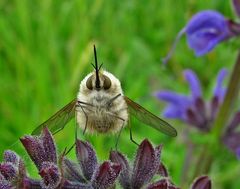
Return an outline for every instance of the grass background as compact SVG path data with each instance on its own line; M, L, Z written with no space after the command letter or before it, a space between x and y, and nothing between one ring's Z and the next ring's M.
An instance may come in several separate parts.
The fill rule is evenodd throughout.
M187 68L193 69L200 77L206 98L210 97L218 70L223 67L232 68L237 51L237 42L232 40L219 46L211 53L204 57L196 58L191 50L187 47L185 37L179 42L175 53L168 65L163 66L159 58L166 56L176 35L194 13L206 9L215 9L233 19L234 15L231 10L230 1L222 0L204 0L200 1L188 0L174 1L176 0L128 1L98 0L94 1L70 0L0 0L0 142L0 152L7 148L17 151L26 159L28 158L18 141L19 137L30 133L37 126L78 95L79 82L93 69L90 63L94 61L93 52L93 43L97 46L99 62L103 62L103 67L112 73L120 79L125 95L129 97L156 114L160 115L164 105L154 98L152 94L157 90L166 89L188 93L188 87L181 72ZM169 170L174 182L180 185L182 174L182 169L187 147L185 142L184 131L187 126L177 121L167 120L178 130L179 136L175 138L167 137L151 128L136 121L132 123L134 139L139 142L145 138L149 138L154 144L164 143L162 158ZM239 177L239 164L235 157L223 146L223 153L217 155L213 168L209 175L213 178L215 188L239 188L240 184ZM107 159L109 150L115 145L116 136L93 135L95 136L80 136L91 141L95 148L100 160ZM55 136L59 152L63 151L64 147L72 145L74 140L74 120L63 131ZM137 147L129 139L129 129L124 129L119 145L121 151L127 154L129 158L133 158ZM36 175L33 165L27 162L28 170ZM197 133L193 136L196 140L204 138L203 134ZM74 151L68 155L74 160ZM201 164L193 164L192 167L201 166ZM195 149L196 157L199 149Z

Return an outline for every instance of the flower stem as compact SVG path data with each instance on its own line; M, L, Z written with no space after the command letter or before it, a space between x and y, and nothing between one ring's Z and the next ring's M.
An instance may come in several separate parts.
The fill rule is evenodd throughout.
M199 155L195 164L196 165L191 180L192 180L198 176L203 174L207 174L209 172L211 165L212 160L211 155L211 154L208 149L208 146L207 145L203 145L202 147L201 145L201 151Z
M233 108L236 103L237 98L239 93L240 85L240 76L239 78L240 72L240 52L239 50L236 62L231 75L229 83L227 89L225 97L223 102L218 113L213 126L213 134L214 134L216 138L215 139L219 140L219 137L220 139L222 133L224 133L224 127L226 126L230 116L233 110Z
M215 140L210 140L209 143L202 146L202 150L203 150L198 159L198 163L197 164L202 166L196 168L194 174L193 172L193 177L195 177L200 174L207 174L211 168L211 164L212 164L214 160L213 158L219 149L218 148L218 144L221 138L221 137L225 130L225 127L233 110L233 108L236 103L240 88L240 76L239 78L240 72L240 52L239 50L237 57L228 85L224 100L221 106L214 123L213 124L213 129L211 134L210 132L210 136L212 134L214 138L213 139Z
M183 138L184 138L184 142L187 149L186 148L186 153L182 169L181 178L181 184L182 188L186 188L188 185L190 175L189 174L191 166L193 159L193 151L195 148L194 144L192 142L189 137L189 127L186 127L186 128L183 133L184 133Z

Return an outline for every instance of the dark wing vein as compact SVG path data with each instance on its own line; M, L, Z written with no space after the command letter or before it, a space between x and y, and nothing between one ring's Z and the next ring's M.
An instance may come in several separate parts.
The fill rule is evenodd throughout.
M45 127L46 127L54 134L60 130L64 128L64 127L75 115L75 111L77 100L75 99L73 100L61 109L46 121L40 125L36 128L35 129L32 133L32 135L36 135L40 134L42 129Z
M177 131L168 123L150 112L144 108L127 97L125 95L125 100L128 106L128 109L129 113L135 117L140 121L152 127L165 134L173 137L177 136Z

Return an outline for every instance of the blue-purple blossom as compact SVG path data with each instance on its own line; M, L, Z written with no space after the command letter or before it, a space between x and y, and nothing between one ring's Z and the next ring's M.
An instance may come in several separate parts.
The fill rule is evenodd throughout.
M194 50L197 56L201 56L209 52L219 43L233 36L233 34L230 29L227 21L222 14L216 11L208 10L204 11L202 11L193 16L186 26L185 29L186 34L189 47Z
M168 104L163 113L163 116L167 118L178 119L188 123L192 126L196 127L203 131L209 131L211 124L214 119L219 108L219 106L222 102L225 94L226 89L222 85L225 78L227 74L226 68L219 71L215 88L214 89L213 95L210 101L206 101L203 99L201 86L198 78L196 74L191 70L189 69L184 71L184 76L186 80L189 84L191 93L188 95L178 93L170 91L159 91L154 94L160 100L167 102Z
M220 13L216 11L212 10L206 10L198 12L194 15L186 25L178 34L172 48L167 56L163 60L164 64L171 58L172 54L176 47L176 45L181 37L186 34L188 46L194 51L196 56L202 56L208 53L217 45L221 42L227 40L232 37L234 37L240 34L240 25L232 20L227 19Z
M164 117L174 119L179 119L200 130L204 132L208 132L211 128L214 120L221 104L223 102L226 91L226 89L223 85L224 80L227 75L227 69L221 69L218 74L215 87L213 91L213 94L210 100L205 100L202 95L202 91L201 87L200 82L197 76L193 71L188 69L184 71L184 76L186 80L189 84L191 93L188 95L180 94L175 92L169 91L159 91L154 94L159 100L164 101L168 103L167 107L164 109L163 114ZM240 131L237 130L240 124L240 112L237 112L233 117L228 126L226 126L226 130L223 136L223 142L239 159L240 155Z

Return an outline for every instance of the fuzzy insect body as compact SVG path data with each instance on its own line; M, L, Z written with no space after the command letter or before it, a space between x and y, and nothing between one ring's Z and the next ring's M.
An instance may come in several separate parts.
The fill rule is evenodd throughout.
M121 128L125 127L128 120L128 113L126 101L124 100L123 93L120 82L114 75L106 71L99 72L100 80L100 85L99 89L96 88L95 83L95 71L85 77L80 84L79 92L77 98L78 101L84 103L79 103L79 106L77 108L77 120L79 127L80 127L87 132L93 133L97 132L98 133L115 133L121 130ZM104 86L106 76L111 81L111 85L109 88ZM92 83L88 86L94 86L88 88L87 83L90 79Z
M46 121L37 127L31 134L39 134L43 127L48 127L53 134L62 130L69 121L76 116L78 126L83 129L83 133L87 132L90 133L114 133L118 132L127 125L130 115L135 117L140 121L152 127L161 132L173 137L177 136L176 130L168 123L150 112L135 102L123 95L123 93L120 81L112 74L106 71L101 69L102 65L98 66L96 50L94 45L94 54L95 60L94 71L86 76L81 82L77 98L73 100Z

